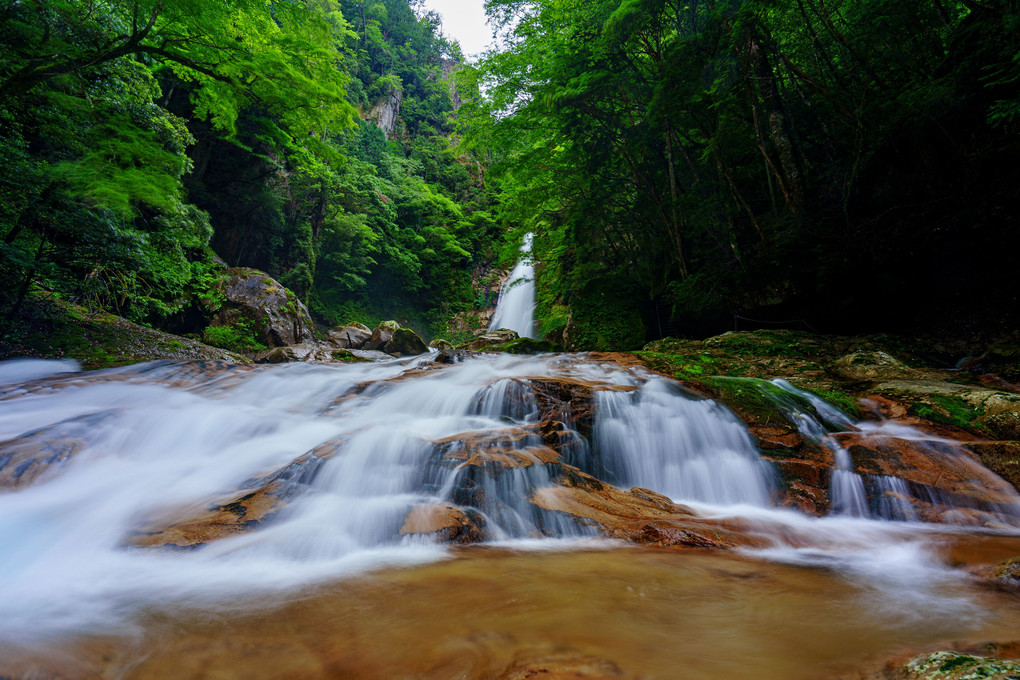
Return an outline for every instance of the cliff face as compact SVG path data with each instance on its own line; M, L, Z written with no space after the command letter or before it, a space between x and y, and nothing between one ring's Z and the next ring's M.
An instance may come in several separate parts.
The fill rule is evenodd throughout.
M370 112L368 117L383 131L387 139L391 139L399 118L400 110L403 99L403 93L400 89L395 89L381 99Z
M462 106L463 102L457 90L452 77L455 72L459 69L462 64L458 61L453 59L443 59L441 63L443 72L443 80L448 84L453 105L454 111L458 110Z

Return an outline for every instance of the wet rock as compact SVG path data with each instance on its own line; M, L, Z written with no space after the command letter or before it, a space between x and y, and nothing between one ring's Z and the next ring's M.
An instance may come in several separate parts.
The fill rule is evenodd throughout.
M400 531L400 535L431 535L437 540L449 543L467 544L483 542L488 538L483 517L478 511L458 507L449 503L416 505L408 514Z
M899 671L898 677L904 680L968 680L980 678L984 680L1013 680L1020 675L1020 662L966 655L954 652L943 651L915 657L906 663Z
M966 448L978 456L982 464L994 472L1020 492L1020 441L978 441L965 443Z
M607 660L577 655L562 654L544 656L533 658L517 658L511 665L497 680L636 680L636 676L625 674L618 666Z
M855 471L874 481L894 476L904 481L901 491L896 492L875 484L865 483L872 505L880 504L886 495L891 502L907 502L922 520L961 524L999 524L1002 515L1019 515L1016 490L982 465L957 443L943 439L907 439L877 434L841 433L834 436L840 445L848 451Z
M453 344L448 341L444 339L434 339L429 343L429 347L440 351L453 349Z
M77 417L25 433L14 439L0 442L0 490L15 490L31 485L41 478L59 474L60 469L85 447L90 433L103 424L112 412L101 412Z
M511 342L519 339L519 334L515 331L508 329L500 329L487 332L469 341L456 346L456 349L467 350L482 351L491 350Z
M234 268L226 270L222 288L226 300L212 322L211 326L230 326L245 320L253 324L257 339L270 348L281 347L315 341L314 325L304 305L295 294L263 272L248 268Z
M361 349L372 337L372 330L360 323L352 323L330 330L327 337L330 342L344 349Z
M731 530L718 523L697 518L690 509L675 504L663 495L637 488L626 491L605 483L569 465L562 465L562 473L553 486L536 489L530 502L545 510L568 514L614 538L666 547L723 548L752 544L755 540L750 535Z
M331 440L321 444L270 475L250 480L244 485L248 490L239 492L224 503L213 503L201 510L183 509L169 512L165 516L152 518L125 539L125 544L143 548L161 548L189 549L220 539L249 532L262 526L288 505L290 500L306 491L318 473L323 463L334 455L341 446L340 440Z

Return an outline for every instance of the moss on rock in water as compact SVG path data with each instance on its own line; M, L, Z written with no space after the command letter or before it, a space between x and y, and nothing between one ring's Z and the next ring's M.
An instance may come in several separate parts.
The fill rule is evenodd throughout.
M716 377L703 378L699 382L719 394L722 401L752 424L767 425L767 424L784 425L795 428L798 424L794 414L799 413L807 413L821 420L812 404L804 397L787 391L768 381L754 378Z
M953 652L944 651L916 657L907 662L902 669L904 677L914 680L1014 680L1020 676L1020 662L966 655Z

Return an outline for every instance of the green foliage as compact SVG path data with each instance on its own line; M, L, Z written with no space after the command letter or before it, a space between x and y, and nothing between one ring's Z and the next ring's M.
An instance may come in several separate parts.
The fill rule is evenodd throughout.
M265 345L259 342L255 333L255 325L252 320L242 318L229 325L207 327L203 333L202 340L205 344L240 353L251 353L268 349Z
M478 88L463 108L459 125L465 150L489 152L495 162L487 178L502 192L497 214L513 242L522 231L535 231L541 274L539 316L543 329L554 330L553 309L576 301L596 277L627 281L630 306L654 306L680 334L709 334L730 327L735 312L783 305L786 320L810 316L813 323L911 325L914 319L897 304L874 299L873 290L908 290L918 316L944 318L946 307L973 316L975 300L994 295L996 311L1017 319L1006 251L1015 251L1020 241L1007 219L1020 187L1020 145L1015 134L1020 88L1020 14L1015 3L927 2L915 0L686 3L667 0L602 0L581 4L567 0L488 0L489 19L503 31L508 48L457 74L460 82Z

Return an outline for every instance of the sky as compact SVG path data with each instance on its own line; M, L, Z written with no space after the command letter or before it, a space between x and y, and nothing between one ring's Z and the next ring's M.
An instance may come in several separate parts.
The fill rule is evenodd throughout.
M470 59L478 55L488 47L492 41L492 32L486 21L484 10L484 0L425 0L424 4L428 9L437 11L443 18L442 30L445 35L459 42L465 56Z

